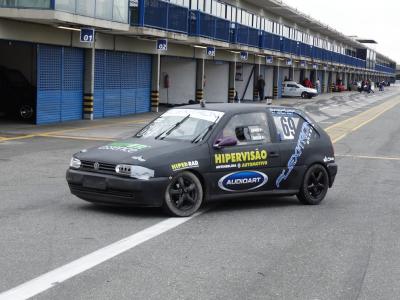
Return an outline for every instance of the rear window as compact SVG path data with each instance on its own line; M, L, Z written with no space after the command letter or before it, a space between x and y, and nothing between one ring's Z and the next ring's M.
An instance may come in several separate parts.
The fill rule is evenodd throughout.
M284 142L292 142L298 139L300 132L303 132L308 129L310 136L310 140L319 138L319 134L312 125L311 120L308 121L302 116L294 110L288 109L273 109L271 111L273 119L277 132L278 140Z

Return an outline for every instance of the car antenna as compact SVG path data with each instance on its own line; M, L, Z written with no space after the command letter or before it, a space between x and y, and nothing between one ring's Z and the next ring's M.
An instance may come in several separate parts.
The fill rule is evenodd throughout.
M204 99L200 101L200 105L203 109L205 107L205 103Z

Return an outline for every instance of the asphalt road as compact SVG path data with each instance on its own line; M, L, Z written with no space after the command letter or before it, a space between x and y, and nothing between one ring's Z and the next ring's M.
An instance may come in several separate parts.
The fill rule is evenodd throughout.
M295 198L241 199L206 206L204 213L175 228L53 287L36 296L35 299L398 299L400 292L400 179L400 121L400 104L341 140L335 146L339 171L335 184L320 206L302 206ZM98 141L38 137L0 142L0 291L5 291L166 219L160 209L129 209L101 208L84 202L70 195L65 180L65 169L73 152L102 143ZM365 96L356 95L309 104L298 103L326 127L355 114L400 92L394 89L390 93Z

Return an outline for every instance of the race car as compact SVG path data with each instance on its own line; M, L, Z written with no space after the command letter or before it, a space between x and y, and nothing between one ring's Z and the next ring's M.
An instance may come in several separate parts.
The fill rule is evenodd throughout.
M332 187L337 171L332 143L329 137L322 128L300 109L267 106L260 104L228 104L191 105L170 109L150 123L130 138L81 151L73 155L66 177L71 193L84 200L98 204L161 207L171 216L186 217L196 212L204 201L242 197L296 195L301 203L312 205L319 204L327 194L328 188Z

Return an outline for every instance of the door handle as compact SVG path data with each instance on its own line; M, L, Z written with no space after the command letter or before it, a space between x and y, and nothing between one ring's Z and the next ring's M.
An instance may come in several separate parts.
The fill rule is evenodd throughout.
M279 153L277 152L269 152L268 157L279 157Z

